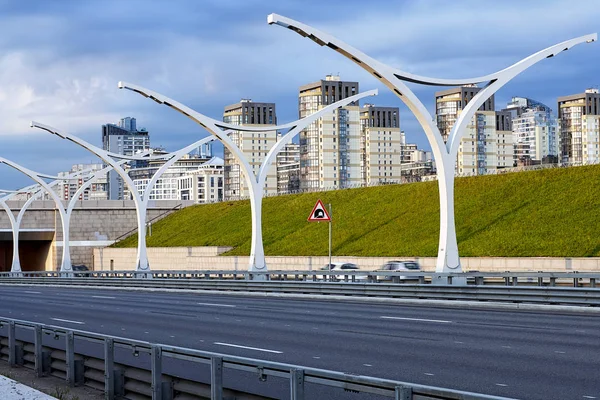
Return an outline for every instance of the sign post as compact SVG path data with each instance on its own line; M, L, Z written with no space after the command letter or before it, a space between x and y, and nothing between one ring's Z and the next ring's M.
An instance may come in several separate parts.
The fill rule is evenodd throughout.
M308 219L309 222L313 222L328 221L329 223L329 269L331 269L331 262L332 240L332 227L331 212L332 208L331 203L328 204L329 212L326 210L324 205L320 199L319 199L315 205Z
M329 212L329 269L331 269L331 261L332 243L332 217L331 219L332 213L332 207L331 203L328 204Z

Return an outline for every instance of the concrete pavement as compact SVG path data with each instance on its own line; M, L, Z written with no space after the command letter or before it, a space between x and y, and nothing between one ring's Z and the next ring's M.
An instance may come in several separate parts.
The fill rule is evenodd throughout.
M57 400L56 398L19 383L9 378L0 375L0 399L5 400Z

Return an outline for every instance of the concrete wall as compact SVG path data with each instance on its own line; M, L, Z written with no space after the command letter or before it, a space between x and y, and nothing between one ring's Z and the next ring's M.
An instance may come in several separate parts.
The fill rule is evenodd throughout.
M77 203L73 212L70 231L72 264L84 264L91 266L93 262L93 248L102 247L118 238L122 235L137 228L137 224L135 208L133 201L81 201ZM25 213L22 224L22 228L31 229L52 229L55 233L53 242L45 264L47 269L56 269L60 264L62 256L62 241L63 235L59 213L53 201L35 201ZM147 216L148 220L161 216L167 216L173 208L181 204L186 207L191 202L171 201L150 201ZM10 222L5 212L0 212L0 229L10 229ZM15 215L25 202L8 202ZM26 266L22 262L24 271Z
M148 253L151 269L159 270L247 270L249 256L217 256L230 248L200 247L172 247L170 248L149 248ZM574 271L600 271L600 258L470 258L466 257L461 259L464 271L488 271L492 272L513 271L553 271L557 272ZM106 249L94 249L94 270L128 270L133 269L136 257L136 249L132 248L122 249L104 248ZM267 257L268 268L272 270L315 270L319 269L328 263L328 256L319 257ZM394 257L332 257L332 262L349 262L356 263L362 270L374 270L379 268L386 262L394 259ZM435 271L436 258L416 258L424 271Z

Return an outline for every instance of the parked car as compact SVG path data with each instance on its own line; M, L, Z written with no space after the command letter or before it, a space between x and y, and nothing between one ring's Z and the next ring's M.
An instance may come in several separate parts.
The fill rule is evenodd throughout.
M77 273L77 271L89 271L89 269L86 265L80 264L82 265L72 265L72 269L74 272L74 276L77 277L83 277L88 276L88 274L82 273Z
M421 269L419 263L415 261L389 261L381 267L378 271L384 272L403 271L418 271ZM418 279L416 276L399 275L398 280L405 280ZM393 280L394 276L380 276L378 280Z
M337 262L333 262L333 263L325 265L321 270L337 271L348 271L359 270L359 268L356 264L352 263ZM342 274L340 275L332 275L332 280L345 280L346 275ZM367 275L357 274L353 276L355 276L355 280L367 280ZM352 279L352 275L347 275L350 282ZM324 275L322 279L327 280L327 275Z

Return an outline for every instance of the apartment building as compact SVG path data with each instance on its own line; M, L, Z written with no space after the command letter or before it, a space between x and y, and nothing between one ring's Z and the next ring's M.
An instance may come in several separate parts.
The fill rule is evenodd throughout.
M243 99L238 103L224 107L223 122L235 125L256 126L273 125L277 124L275 104L254 102L250 99ZM240 148L256 176L264 159L277 140L277 134L276 130L258 133L241 131L235 131L230 134L231 139ZM224 198L229 201L246 197L250 194L246 186L245 178L235 157L226 147L224 153ZM276 166L272 165L267 174L264 191L266 195L277 193L277 177Z
M79 188L86 182L93 177L93 174L103 168L103 164L74 164L69 171L63 172L59 172L56 176L63 178L75 173L82 173L75 178L66 179L61 182L57 192L62 200L68 201L72 199ZM103 176L98 178L86 189L78 197L79 200L108 200L107 183L107 175Z
M130 156L150 149L150 139L148 131L143 128L138 130L136 126L136 118L127 117L120 120L119 125L111 124L102 125L102 139L103 149L113 153ZM108 196L110 200L121 200L125 198L126 190L124 183L119 175L114 171L109 171L107 181ZM129 167L125 165L126 170Z
M362 185L360 139L361 135L360 112L358 101L347 106L339 108L315 121L299 134L300 154L300 181L301 189L306 190L328 188L335 189ZM335 102L359 93L359 82L342 81L339 76L328 75L325 79L302 86L299 91L299 117L303 118Z
M513 141L511 113L502 111L498 112L494 111L494 97L490 96L477 111L466 128L466 132L460 140L456 166L456 173L461 174L475 175L494 174L499 168L513 167ZM473 85L448 89L436 93L436 120L441 133L445 141L447 141L453 127L463 109L481 89Z
M197 169L178 177L178 198L181 200L192 200L196 203L201 204L223 201L224 197L223 180L223 170L224 160L218 157L213 157Z
M401 179L401 171L403 140L399 125L399 109L395 107L383 107L366 104L360 110L361 135L360 140L361 159L360 163L362 182L364 186L388 183L399 183Z
M533 165L543 163L554 163L558 162L560 151L559 123L548 106L534 100L522 97L513 97L504 111L510 112L512 120L514 143L514 161L516 165Z
M296 143L289 143L276 155L277 181L277 194L286 194L295 193L300 190L300 146Z
M592 88L584 91L583 93L560 97L558 99L558 116L560 123L561 162L575 165L589 163L596 163L600 161L599 147L600 137L600 94L598 89Z

